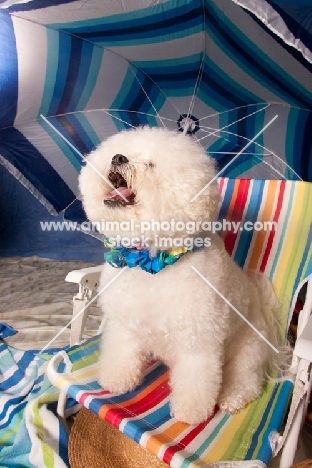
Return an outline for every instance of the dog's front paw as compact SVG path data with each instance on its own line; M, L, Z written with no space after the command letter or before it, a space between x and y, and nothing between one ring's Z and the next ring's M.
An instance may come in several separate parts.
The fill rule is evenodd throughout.
M234 389L226 389L221 392L218 403L221 410L226 413L233 414L237 413L244 409L247 405L260 396L261 392L261 388L255 389L248 389L241 387L237 387Z
M129 392L133 390L141 383L143 377L140 370L136 370L132 368L125 369L119 368L121 367L110 365L112 366L104 366L100 368L98 381L102 388L107 390L112 393L119 394L123 394Z
M215 401L199 401L198 399L192 400L185 395L178 396L173 394L170 401L171 405L171 416L175 417L179 421L187 423L191 425L195 425L205 421L213 415L215 411L216 405Z

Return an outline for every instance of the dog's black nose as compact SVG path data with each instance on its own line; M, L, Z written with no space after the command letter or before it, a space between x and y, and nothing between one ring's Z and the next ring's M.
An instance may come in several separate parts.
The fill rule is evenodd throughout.
M126 156L125 156L121 154L116 154L112 159L112 164L117 165L125 164L129 162L129 161Z

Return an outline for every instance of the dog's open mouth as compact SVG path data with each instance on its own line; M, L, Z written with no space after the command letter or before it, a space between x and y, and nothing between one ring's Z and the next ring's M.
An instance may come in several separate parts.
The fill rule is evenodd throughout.
M108 180L110 181L114 188L113 190L104 193L104 204L105 204L111 207L124 206L133 205L134 203L135 195L133 191L128 187L127 182L123 176L119 172L111 171L108 176Z

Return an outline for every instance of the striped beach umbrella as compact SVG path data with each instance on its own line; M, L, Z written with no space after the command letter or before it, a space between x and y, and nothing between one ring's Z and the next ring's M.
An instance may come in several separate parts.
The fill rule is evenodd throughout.
M84 157L104 139L121 130L141 125L160 126L187 133L198 141L216 159L222 176L272 179L312 180L312 111L312 72L311 7L308 0L297 2L296 8L287 1L261 0L257 2L232 0L32 0L28 1L2 0L0 6L0 162L54 214L64 210L79 196L77 179Z

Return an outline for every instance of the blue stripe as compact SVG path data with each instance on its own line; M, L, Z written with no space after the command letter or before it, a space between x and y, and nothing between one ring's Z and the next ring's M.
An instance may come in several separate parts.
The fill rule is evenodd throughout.
M1 130L0 154L28 179L33 186L46 198L56 211L60 211L69 205L76 197L61 177L47 161L39 151L15 128L9 128Z
M312 146L311 145L311 113L309 113L305 110L298 110L293 113L292 118L295 114L296 118L292 151L292 166L295 171L304 179L310 175L307 174L308 168L307 158L309 158Z
M307 120L304 129L302 144L301 156L300 161L300 170L299 174L300 174L303 180L310 181L312 180L312 144L311 140L312 118L312 111L307 116Z
M312 63L308 62L301 52L294 47L285 43L284 39L279 37L276 33L267 28L265 24L259 19L250 12L246 11L253 19L261 28L264 32L263 33L264 35L268 35L276 42L280 45L282 49L286 50L295 60L312 73Z
M257 220L258 214L260 207L262 199L264 186L266 181L264 180L258 180L256 184L254 182L249 190L253 190L252 191L246 214L245 213L244 221L249 221L253 223ZM236 263L243 267L244 263L246 260L248 252L254 233L253 231L249 231L243 230L240 235L239 240L236 251L233 258Z
M226 219L227 217L228 211L233 194L234 184L235 186L235 180L233 179L228 179L226 189L224 194L222 203L219 215L219 220Z
M0 426L0 430L4 430L5 428L9 427L14 417L20 413L22 409L26 406L29 400L28 396L31 392L32 399L36 397L36 396L42 389L42 384L37 388L33 390L33 388L37 383L41 383L43 381L43 377L39 378L41 379L37 379L29 390L26 395L21 395L15 398L10 398L4 405L2 413L0 414L2 421L11 407L13 407L12 411L6 422ZM29 382L25 381L24 387L28 386ZM23 380L26 379L24 375L20 378Z
M290 103L305 107L311 107L312 103L310 93L291 76L287 75L284 69L280 69L277 64L272 62L267 55L254 44L253 44L235 27L233 23L229 21L221 11L217 13L217 9L214 4L214 14L212 8L206 9L206 13L209 24L209 29L215 41L233 60L236 63L248 74L252 76L258 82L262 83L266 88L271 89L274 93Z
M312 225L310 225L310 229L308 234L308 238L306 243L305 248L298 270L294 284L292 293L291 297L294 297L294 294L303 276L306 278L312 271L309 271L309 266L310 268L312 267L312 263L308 264L308 268L306 272L305 269L305 265L308 258L309 251L312 243ZM311 210L311 205L310 208Z
M111 109L124 109L128 111L126 122L133 126L141 125L146 122L147 116L144 117L140 112L155 114L155 111L151 103L152 100L154 106L159 109L165 101L165 97L163 94L147 76L139 70L129 67L126 74L124 81L117 96L111 105ZM116 126L125 128L124 124L116 121ZM123 114L122 111L119 115Z
M10 427L9 426L11 425L14 418L17 417L19 424L20 424L22 417L23 412L25 408L29 401L25 401L20 404L19 404L13 409L8 418L8 421L0 426L0 431L7 432L5 431L10 431ZM11 400L13 406L15 403L14 399L9 399ZM8 409L7 407L5 414L4 412L4 417ZM16 424L14 421L14 426L16 429ZM5 444L2 448L5 449ZM1 453L1 444L0 446L0 451Z
M142 385L138 387L133 391L122 395L110 397L110 396L107 397L107 401L109 404L113 403L122 406L122 404L135 397L145 388L149 385L153 383L157 378L161 376L166 372L167 368L163 365L159 365L149 373L145 378ZM89 409L96 414L102 406L104 401L103 398L96 398L96 397L91 400ZM79 386L75 384L70 386L68 390L68 394L75 399L79 390ZM91 383L93 384L88 384L90 389L94 387L94 389L98 389L101 387L95 382ZM80 390L86 391L86 387L82 385Z
M46 74L45 78L43 95L39 112L38 113L38 119L40 115L48 115L49 111L49 108L53 98L54 90L55 85L58 66L59 57L58 57L60 33L56 31L46 28L47 47L46 58Z
M66 4L73 3L73 0L32 0L28 2L20 4L16 4L8 8L8 11L12 12L16 12L29 11L43 8L47 8L53 6L61 5Z
M246 454L245 459L246 460L251 460L254 453L258 443L258 439L264 426L267 422L268 420L268 416L272 408L272 405L276 396L277 392L279 388L279 385L275 385L274 390L273 390L268 403L266 407L261 420L258 426L257 430L253 435L250 446Z
M62 153L66 156L76 171L79 172L81 168L81 159L74 150L70 148L68 144L56 133L54 129L49 126L44 120L40 119L38 122L43 129L49 136L59 148ZM64 130L63 126L59 124L57 117L49 117L49 122L63 134Z
M200 1L195 0L182 4L176 0L168 2L169 8L162 4L157 8L147 8L134 12L130 13L131 17L129 20L129 13L125 15L116 15L106 18L98 18L90 20L74 22L69 26L59 23L48 25L51 27L62 30L93 42L94 43L100 42L106 45L110 44L119 45L123 43L130 45L132 41L136 42L148 39L150 41L157 42L157 38L163 41L164 36L175 36L180 33L184 36L192 31L193 34L202 30L203 26L203 9Z
M146 66L146 62L135 62L135 64L139 66L147 73L151 80L155 82L164 90L174 90L175 96L179 89L190 89L190 95L192 94L195 83L197 79L200 62L200 54L193 55L191 62L188 57L187 61L178 59L176 60L169 60L157 62L153 62L152 66Z
M60 33L59 36L59 41L58 60L56 77L53 94L49 108L48 113L49 116L57 114L61 102L63 98L65 89L68 89L68 83L66 86L66 82L68 74L69 64L71 56L71 38L69 35ZM55 52L49 49L49 53L55 54ZM50 45L53 46L53 44Z
M88 154L94 147L92 143L88 137L86 133L77 120L73 115L66 115L55 117L59 125L55 127L60 131L62 135L74 145L79 151L83 155ZM81 165L83 162L82 158L77 154L76 155L77 159Z
M11 406L15 407L9 417L7 422L0 425L0 429L2 430L9 425L15 414L18 414L20 410L19 408L23 409L27 403L28 402L23 402L24 396L22 396L24 395L13 398L11 398L3 405L3 409L0 414L0 422L1 420L2 422L5 417Z
M79 64L79 68L76 79L75 84L73 88L72 95L67 108L68 112L70 112L78 109L78 105L85 88L89 74L94 71L91 67L93 52L94 47L90 44L84 41L80 41L81 43L81 56ZM67 77L70 80L74 80L72 75ZM89 98L91 94L91 90L89 88ZM75 48L74 44L72 41L72 48ZM76 50L74 55L78 55L77 54ZM97 68L97 72L99 71ZM78 59L78 57L75 58Z
M7 127L13 125L16 115L17 110L18 88L18 68L16 44L14 30L12 20L9 14L3 11L0 11L0 100L1 104L0 109L0 127Z
M260 435L260 431L269 419L269 425L262 437L262 443L257 454L257 458L264 462L266 465L270 462L272 455L272 450L270 442L270 438L271 434L275 431L279 432L284 418L287 407L288 406L284 404L289 400L293 386L292 382L288 381L283 382L285 383L279 384L283 386L282 387L279 395L277 401L273 405L273 409L272 406L273 400L271 399L263 416L262 421L257 431L254 435L254 445L250 447L250 453L255 445L256 445L257 439ZM269 418L270 411L274 410Z
M99 74L101 67L104 53L104 49L96 46L92 50L92 55L90 65L88 70L81 68L82 73L86 73L86 81L83 89L81 95L79 102L77 104L77 109L83 109L86 107L92 93L96 85Z
M217 96L216 101L226 109L232 108L234 103L236 107L241 106L245 106L248 104L255 104L260 100L257 96L238 83L231 79L229 75L219 68L216 64L212 62L210 58L206 56L205 62L205 66L200 89L201 93L208 95L208 97L212 89ZM247 112L242 109L236 109L235 112Z
M61 100L57 109L56 114L64 114L69 111L76 109L74 108L70 109L69 104L73 97L73 94L77 84L82 53L82 41L78 38L69 36L70 38L70 48L68 62L67 74L65 80L64 88ZM60 63L59 66L59 70L61 71L64 65ZM86 77L86 71L84 71L84 77Z
M297 40L299 39L305 46L307 49L312 50L312 28L311 17L312 11L311 4L301 5L295 4L299 2L291 2L293 4L285 5L279 0L278 2L274 1L266 0L280 16L290 32L292 33ZM286 37L289 34L285 34ZM306 29L308 26L309 30Z
M122 432L136 442L139 443L143 434L147 431L157 428L164 424L170 420L170 413L169 402L164 404L164 405L148 414L147 414L141 419L133 421L131 420L127 422Z
M81 112L77 112L79 113L72 114L68 116L71 121L72 117L81 130L81 137L83 134L83 138L87 141L89 141L89 143L86 142L86 145L89 150L90 151L98 146L101 142L101 140L97 134L91 123L89 122L88 117L88 113Z

